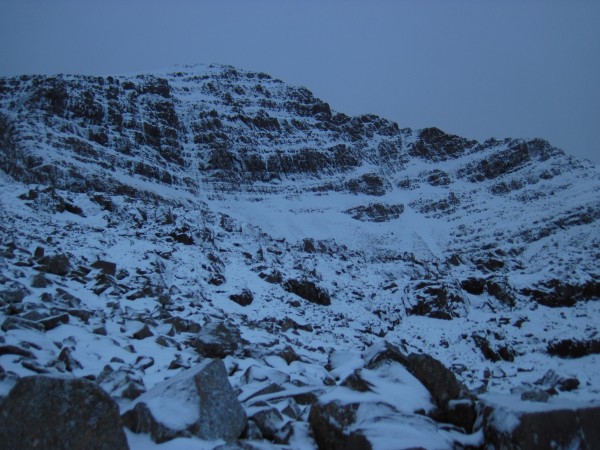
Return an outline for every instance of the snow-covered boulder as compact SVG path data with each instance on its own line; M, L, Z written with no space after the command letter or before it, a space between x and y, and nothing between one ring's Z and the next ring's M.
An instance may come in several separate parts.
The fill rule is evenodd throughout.
M153 440L159 444L177 437L195 436L209 440L223 439L227 441L232 441L238 438L246 426L247 420L246 414L238 400L228 380L224 363L218 359L207 359L197 366L182 372L176 376L157 385L152 389L138 398L131 409L124 413L123 418L125 425L136 433L150 433Z

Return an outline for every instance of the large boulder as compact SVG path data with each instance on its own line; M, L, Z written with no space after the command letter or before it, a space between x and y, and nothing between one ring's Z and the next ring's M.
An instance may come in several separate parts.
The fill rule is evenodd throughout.
M8 449L53 449L58 450L83 449L114 450L129 449L127 439L122 426L117 404L100 388L90 381L83 379L65 379L34 376L20 379L0 405L0 447Z
M155 442L160 443L177 437L196 436L203 439L233 441L241 435L247 423L247 417L228 380L224 363L218 359L207 359L197 366L182 372L178 375L159 384L136 400L132 409L125 412L123 419L126 426L136 433L149 433Z
M556 399L545 403L521 401L520 397L509 395L494 395L488 394L480 398L482 405L481 424L486 443L489 448L504 449L569 449L590 450L600 448L600 403L579 403Z
M444 366L441 362L429 355L412 353L408 357L409 365L408 369L429 391L438 406L443 409L447 406L449 401L459 399L462 393L466 390L457 379L453 372Z

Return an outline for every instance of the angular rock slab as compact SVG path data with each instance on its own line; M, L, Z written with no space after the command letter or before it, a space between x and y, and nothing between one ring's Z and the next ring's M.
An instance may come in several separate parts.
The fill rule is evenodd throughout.
M82 449L105 450L129 450L128 443L122 425L117 404L100 388L90 381L83 379L65 379L34 376L21 378L0 405L0 448L13 449L46 449L61 450Z
M463 442L455 441L459 436L452 436L440 431L439 427L430 419L421 415L401 413L390 406L382 403L368 401L360 402L346 402L342 400L335 400L326 403L318 402L312 406L309 416L309 421L314 437L319 449L336 450L394 450L424 448L444 449L449 448L462 448L471 444L479 447L480 443L465 436Z
M540 402L520 401L519 396L487 394L479 398L482 403L481 425L483 429L486 445L491 448L504 449L531 449L535 448L544 449L567 449L590 450L600 448L600 403L581 403L558 399L545 403Z
M159 384L138 398L134 407L123 415L124 424L136 433L149 433L155 442L160 443L179 437L195 436L209 440L223 439L227 441L233 441L241 435L247 423L246 413L239 402L228 380L226 369L221 359L207 359L195 367L184 371L172 378Z

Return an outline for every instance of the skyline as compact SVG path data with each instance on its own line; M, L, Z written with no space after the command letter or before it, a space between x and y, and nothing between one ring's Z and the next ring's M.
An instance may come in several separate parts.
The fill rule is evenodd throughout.
M271 0L214 2L183 0L168 3L160 0L92 3L61 0L54 2L8 0L0 8L0 38L4 44L0 75L72 73L106 75L167 69L179 64L216 63L267 73L290 84L305 86L335 110L353 115L373 113L398 122L401 127L420 128L435 126L450 133L482 141L491 137L543 138L572 155L600 163L600 150L595 137L600 115L600 6L586 0L577 3L524 1L493 2L457 1L382 1L279 2Z

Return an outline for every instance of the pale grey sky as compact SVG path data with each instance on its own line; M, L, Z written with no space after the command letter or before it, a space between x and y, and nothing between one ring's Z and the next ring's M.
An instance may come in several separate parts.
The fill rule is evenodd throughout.
M596 136L600 127L600 3L596 0L559 1L553 0L245 0L1 0L0 5L0 77L29 73L65 73L106 74L162 69L178 64L223 63L268 73L287 82L307 87L337 110L351 114L374 113L397 121L401 127L421 128L436 125L445 131L481 140L491 137L542 137L571 154L600 163L600 145Z

